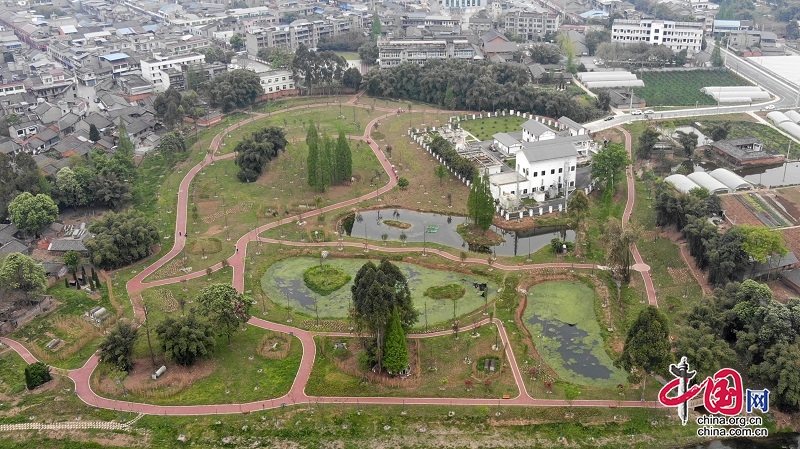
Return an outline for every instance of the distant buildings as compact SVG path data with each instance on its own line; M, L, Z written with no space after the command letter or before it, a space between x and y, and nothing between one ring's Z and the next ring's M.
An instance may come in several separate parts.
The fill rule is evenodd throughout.
M143 60L140 62L142 77L153 85L156 92L162 92L168 89L175 82L180 83L179 90L183 88L182 84L185 83L185 73L189 66L198 65L202 65L205 60L205 56L201 54L191 53L186 54L175 55L164 57L159 54L154 55L155 57L149 60Z
M469 60L480 56L473 45L467 39L460 37L429 39L395 39L379 38L378 43L380 68L393 67L408 62L423 65L429 60L436 59L464 59Z
M538 9L535 11L512 11L506 14L504 20L504 27L507 34L518 36L524 40L530 41L542 38L549 33L556 33L561 22L561 16L553 11Z
M704 22L678 22L663 20L644 19L640 20L632 20L616 19L612 26L612 41L624 44L642 42L654 45L663 45L676 52L686 49L689 56L701 51L704 29Z

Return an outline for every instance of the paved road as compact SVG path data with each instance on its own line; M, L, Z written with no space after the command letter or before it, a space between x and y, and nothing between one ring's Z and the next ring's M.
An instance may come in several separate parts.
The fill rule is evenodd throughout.
M299 369L289 392L282 397L243 404L200 405L192 406L163 406L110 399L99 396L91 389L90 376L99 363L99 355L93 354L81 368L64 372L75 384L75 393L84 402L95 407L147 414L172 415L191 415L243 413L305 402L373 404L413 404L491 405L501 403L509 405L534 406L567 406L569 401L533 399L528 393L504 326L501 322L495 319L491 323L497 327L518 391L516 397L509 399L436 398L395 398L313 397L306 394L305 389L311 373L316 354L315 335L326 335L252 317L248 323L253 326L294 335L301 341L303 352ZM214 154L219 148L223 136L241 126L272 114L257 114L252 117L227 128L214 137L208 155L185 175L179 186L173 247L168 253L137 274L126 285L136 318L143 316L141 293L144 289L179 282L184 279L196 278L206 274L200 271L183 276L144 283L144 279L178 255L185 246L189 187L194 177L201 169L215 160ZM248 243L259 240L270 243L282 243L286 245L329 248L337 245L363 247L358 242L306 242L284 242L259 236L263 231L297 220L299 216L264 225L241 236L236 242L235 252L228 260L233 269L233 285L242 292L244 287L244 272ZM357 137L368 143L389 176L389 181L377 191L303 214L306 218L322 213L351 206L387 191L398 183L390 163L370 134L374 123L396 113L395 109L374 107L387 113L373 120L367 125L364 135ZM495 267L504 270L526 270L536 268L574 268L585 269L602 268L591 264L551 263L543 264L506 265L495 263ZM610 407L651 407L655 404L635 401L585 400L572 402L573 406ZM461 262L460 258L444 251L415 247L392 248L369 245L368 249L384 252L409 252L432 253L453 261ZM623 219L626 224L632 211L635 194L631 168L628 168L628 199ZM35 357L20 343L7 338L0 339L16 351L29 363L36 361ZM656 303L656 294L645 268L642 272L651 305ZM410 338L424 338L451 334L449 331L419 335L411 335ZM465 331L490 323L487 319L461 329ZM322 107L328 105L303 105L281 111ZM363 108L372 107L359 104L357 95L346 103ZM465 262L487 264L487 260L471 258ZM637 263L643 265L640 254L635 249L634 256ZM626 134L626 148L631 151L630 135ZM215 271L223 267L221 263L210 268ZM233 153L215 159L232 158Z

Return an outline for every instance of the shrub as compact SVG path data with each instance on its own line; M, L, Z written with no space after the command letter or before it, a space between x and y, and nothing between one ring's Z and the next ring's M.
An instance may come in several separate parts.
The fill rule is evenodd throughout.
M425 296L435 299L457 299L463 297L465 293L465 288L458 284L448 284L446 285L429 287L424 293Z
M351 276L342 270L338 268L327 265L316 265L307 269L303 275L303 279L306 286L313 291L321 295L327 295L339 289L350 281Z
M409 182L405 177L402 177L398 179L398 184L397 184L400 189L403 190L407 189L410 183Z
M50 372L50 367L40 361L27 366L24 371L26 385L29 390L31 390L39 386L44 384L52 379Z

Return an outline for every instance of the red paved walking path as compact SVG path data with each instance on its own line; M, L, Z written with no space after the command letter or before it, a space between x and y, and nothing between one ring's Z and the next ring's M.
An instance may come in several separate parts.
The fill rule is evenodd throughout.
M522 406L570 406L567 400L534 399L528 393L503 323L498 320L484 320L461 329L465 331L490 323L497 327L518 391L512 399L347 397L328 397L308 396L305 391L316 355L315 335L352 335L309 331L253 317L247 322L251 325L274 331L292 334L300 340L303 352L298 372L288 393L278 398L240 404L168 406L122 401L101 397L92 390L90 382L91 374L99 363L99 355L93 354L81 368L65 371L75 384L75 393L83 402L96 407L130 412L159 415L196 415L244 413L307 402L326 403L437 405L489 405L500 404ZM186 243L186 230L190 183L198 172L215 160L214 156L226 134L244 125L273 114L259 114L230 126L215 136L208 155L185 175L179 186L173 247L169 252L137 274L126 285L132 304L135 317L142 317L141 290L199 277L206 273L200 271L178 277L146 282L143 280L181 253ZM227 260L233 269L233 285L241 292L244 287L244 270L249 241L259 241L296 246L319 247L344 246L363 247L359 242L315 243L286 242L258 236L265 231L298 219L298 215L287 219L263 225L243 235L236 241L234 254ZM377 144L369 135L375 122L397 113L396 109L367 106L358 103L358 95L345 103L356 107L373 108L388 113L374 119L367 125L363 136L351 137L368 142L389 177L389 182L376 192L308 212L303 215L308 217L354 205L388 191L396 185L397 180L390 163ZM576 400L570 405L596 407L653 407L657 404L634 401L591 400ZM600 268L592 264L551 263L543 264L508 265L494 263L495 267L504 270L522 270L534 268L576 268L585 269ZM450 260L461 262L460 258L445 251L416 247L393 248L370 246L372 250L383 252L409 252L432 253ZM624 225L629 221L635 196L632 168L628 167L628 197L623 219ZM0 342L7 344L29 364L38 360L20 343L7 338L0 338ZM641 270L650 304L657 305L655 291L647 269ZM433 333L408 335L410 339L450 335L451 330ZM279 112L329 106L318 104L292 107ZM635 246L633 252L636 264L645 264ZM626 139L626 149L631 153L631 136L623 129ZM469 258L466 263L488 263L484 259ZM223 268L221 263L210 267L215 271ZM215 159L233 158L235 154L228 154Z

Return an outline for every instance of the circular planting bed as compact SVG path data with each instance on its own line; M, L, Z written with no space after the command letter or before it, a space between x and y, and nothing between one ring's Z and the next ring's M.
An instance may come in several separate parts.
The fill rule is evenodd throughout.
M348 273L341 269L327 264L323 265L318 265L310 267L303 273L303 279L305 284L308 288L316 293L323 295L327 295L336 291L349 282L351 277Z
M191 239L187 244L186 249L190 254L198 255L203 254L207 255L216 253L221 251L222 247L222 243L218 238L210 237L203 238Z
M433 299L447 299L454 300L463 297L466 292L466 290L463 285L457 284L446 284L448 285L435 286L429 287L424 293L424 295Z

